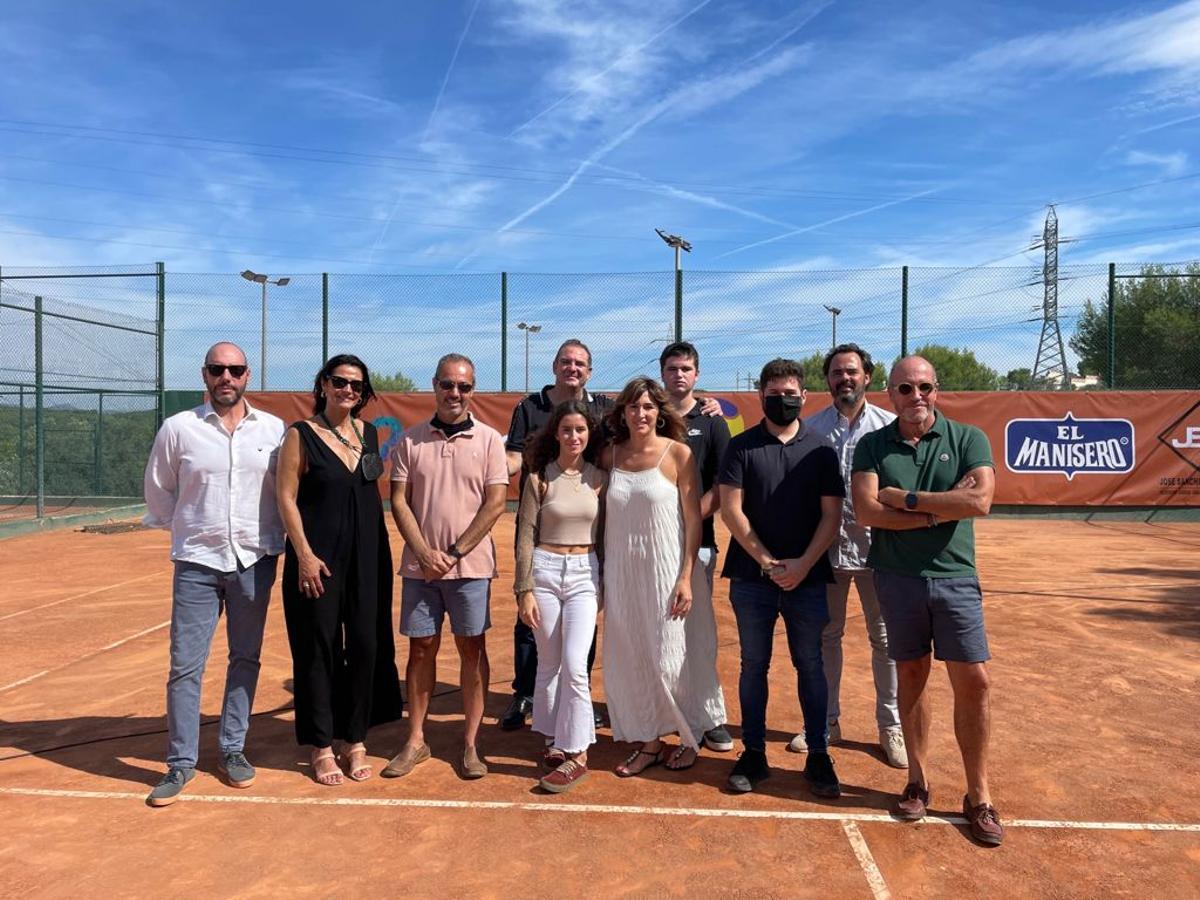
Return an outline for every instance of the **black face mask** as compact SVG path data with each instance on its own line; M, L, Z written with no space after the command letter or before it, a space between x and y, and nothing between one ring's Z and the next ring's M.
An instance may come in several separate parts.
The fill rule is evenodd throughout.
M785 427L796 421L800 414L802 404L801 397L797 395L768 395L763 398L763 408L765 416L774 424L781 427Z

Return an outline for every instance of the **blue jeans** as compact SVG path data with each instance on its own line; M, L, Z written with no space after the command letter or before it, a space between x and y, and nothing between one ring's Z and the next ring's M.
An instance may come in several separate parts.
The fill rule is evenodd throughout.
M167 688L168 750L168 767L196 768L199 746L201 682L220 614L224 611L229 654L217 745L222 752L243 751L260 667L259 658L271 589L275 580L278 556L263 556L251 568L225 573L192 562L175 562L170 649L170 672Z
M791 659L797 673L797 688L810 752L825 752L827 748L828 687L822 664L821 643L822 632L829 619L825 584L803 585L787 592L767 581L757 582L733 579L730 588L730 596L738 628L741 656L739 696L742 713L742 739L746 749L765 751L768 677L777 617L783 618Z

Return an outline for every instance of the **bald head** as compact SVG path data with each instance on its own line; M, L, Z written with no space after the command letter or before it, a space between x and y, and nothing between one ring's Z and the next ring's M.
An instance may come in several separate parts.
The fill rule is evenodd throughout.
M926 358L916 355L911 355L901 359L893 368L889 377L889 388L903 382L916 383L927 382L936 384L936 373L932 364Z
M204 364L219 362L226 364L232 364L247 365L247 359L243 350L236 343L222 341L212 345L205 354Z

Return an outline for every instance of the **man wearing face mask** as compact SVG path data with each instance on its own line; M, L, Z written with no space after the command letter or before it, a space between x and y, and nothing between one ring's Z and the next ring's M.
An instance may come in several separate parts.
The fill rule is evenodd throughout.
M897 679L895 663L888 657L888 635L874 587L873 572L866 564L872 531L857 521L850 497L846 498L839 537L830 551L835 580L827 590L830 620L823 633L822 652L825 674L829 686L828 741L836 745L840 740L840 686L843 666L842 641L845 632L850 585L853 581L860 603L872 653L872 670L876 699L875 710L880 746L889 765L905 769L907 760L897 703ZM851 342L832 348L823 360L823 370L833 404L804 420L805 425L828 440L837 453L843 478L849 487L855 448L862 437L891 423L897 416L866 401L866 391L875 368L869 353ZM788 748L794 752L806 751L806 735L802 732L794 737Z
M776 620L783 617L792 661L798 675L798 695L809 740L804 774L814 795L829 798L840 797L840 787L828 749L826 734L828 691L821 656L821 634L829 619L825 587L834 580L826 551L839 536L845 488L836 453L822 437L799 421L805 395L803 366L793 360L775 359L764 365L758 386L765 419L731 440L719 476L721 515L732 536L722 576L731 579L730 596L738 627L741 656L739 687L744 749L729 777L728 787L735 792L748 792L770 775L765 746L768 678Z

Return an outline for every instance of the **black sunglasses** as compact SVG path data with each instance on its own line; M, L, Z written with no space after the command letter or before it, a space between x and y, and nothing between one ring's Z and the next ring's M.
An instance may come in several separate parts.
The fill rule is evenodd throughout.
M205 364L205 368L207 372L211 377L216 378L220 377L227 370L233 378L241 378L248 371L248 366L244 364L237 365L209 364Z
M336 375L331 375L326 378L335 389L344 389L348 386L355 394L361 394L364 388L364 381L356 379L349 379Z
M928 382L922 382L918 384L904 382L895 385L896 390L903 396L908 396L914 393L914 391L919 391L922 396L926 396L933 392L937 388L936 384Z
M439 380L437 383L439 388L443 391L449 392L457 387L459 394L467 394L474 390L474 384L463 382L457 382L450 380Z

